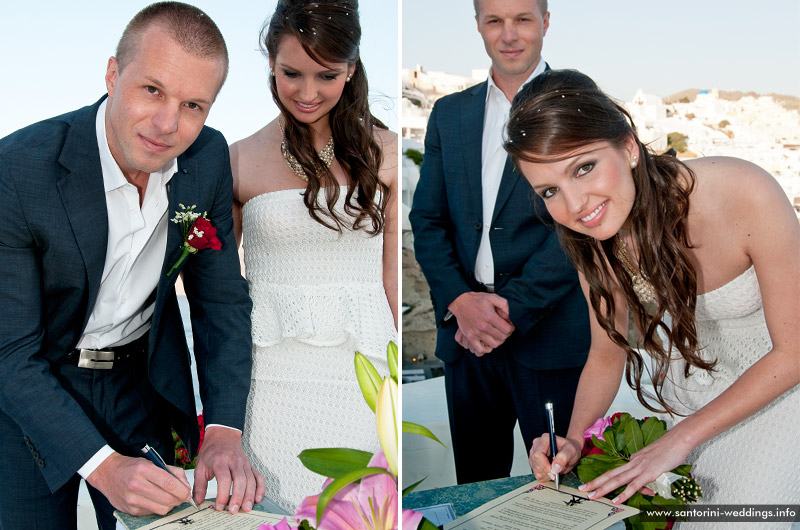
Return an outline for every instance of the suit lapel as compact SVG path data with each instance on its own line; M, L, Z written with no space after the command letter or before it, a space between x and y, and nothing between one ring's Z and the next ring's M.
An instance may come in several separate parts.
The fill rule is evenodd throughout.
M482 141L487 83L483 82L472 88L469 93L470 97L465 100L461 111L459 129L463 143L462 154L464 158L464 165L466 174L469 181L469 187L472 192L472 199L475 209L478 213L479 219L482 215L482 177L481 173L482 159Z
M510 157L507 156L504 168L492 217L492 224L508 199L517 182L520 177L519 171L514 170Z
M177 212L181 210L180 204L189 207L199 202L199 187L195 185L198 173L197 161L183 154L178 157L178 170L169 181L168 188L169 205L167 210L168 228L165 256L157 288L155 308L151 322L151 329L149 341L150 351L152 352L158 332L163 306L167 296L173 289L181 270L186 262L169 276L167 274L172 266L177 262L181 255L184 241L180 225L171 221Z
M520 172L515 170L509 156L507 157L502 176L492 217L492 224L508 199L510 195L521 175ZM549 64L545 63L545 71L550 70Z
M104 184L100 162L95 123L97 111L101 101L88 108L74 121L67 134L58 162L69 172L56 183L79 252L86 268L88 287L88 303L83 325L85 326L93 308L99 289L106 257L108 234L108 223Z

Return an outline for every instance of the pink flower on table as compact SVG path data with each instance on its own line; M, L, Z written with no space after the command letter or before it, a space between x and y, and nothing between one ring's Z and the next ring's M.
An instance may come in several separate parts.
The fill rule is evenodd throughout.
M584 432L584 438L591 441L592 435L597 436L600 440L604 440L603 433L606 429L608 427L612 425L613 417L602 417L598 419L595 423Z
M316 522L316 512L319 495L306 497L296 511L294 518L298 523L304 519L308 520L317 530L396 530L398 525L398 497L397 484L392 476L380 473L364 477L359 483L351 484L342 489L327 506L321 521ZM388 463L382 451L378 451L373 456L367 467L380 467L388 470ZM323 489L333 480L329 479L323 484Z
M403 530L416 530L421 522L423 517L422 513L407 509L403 509L402 512L403 526Z

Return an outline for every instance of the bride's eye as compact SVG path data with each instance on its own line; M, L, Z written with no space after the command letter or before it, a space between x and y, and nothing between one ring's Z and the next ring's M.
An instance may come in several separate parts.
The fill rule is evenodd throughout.
M556 187L551 187L544 189L541 194L542 199L548 199L552 197L556 192L559 189Z
M576 174L578 176L582 176L588 173L593 169L594 165L594 163L586 163L579 167Z

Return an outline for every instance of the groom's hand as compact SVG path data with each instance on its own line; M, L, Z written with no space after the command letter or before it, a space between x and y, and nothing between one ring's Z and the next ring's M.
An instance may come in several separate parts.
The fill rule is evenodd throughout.
M217 486L216 511L224 510L226 504L230 513L237 513L240 508L244 511L251 511L253 504L261 501L265 493L265 484L264 479L259 472L252 468L241 446L241 433L236 430L212 425L206 429L202 446L200 450L194 475L194 499L198 504L205 499L208 481L216 476Z
M87 482L105 495L111 504L120 511L134 515L156 514L165 515L174 507L188 501L191 489L182 469L168 465L175 478L146 459L127 457L115 452L103 461L87 478Z
M508 317L509 311L508 301L496 294L490 293L464 292L447 307L456 317L458 328L457 342L477 356L481 356L490 352L505 342L515 328Z

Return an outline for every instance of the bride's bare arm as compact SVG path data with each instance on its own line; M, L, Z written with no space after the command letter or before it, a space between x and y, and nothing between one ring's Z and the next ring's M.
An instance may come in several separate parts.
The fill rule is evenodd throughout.
M398 249L399 245L398 236L398 219L399 189L398 138L394 133L384 130L376 131L377 141L382 144L383 156L383 162L380 173L380 179L390 188L390 198L386 207L383 237L383 282L388 302L392 312L396 329L398 325L398 290L399 286L398 277Z
M598 323L590 306L591 344L587 360L582 372L577 390L567 438L557 438L558 453L554 464L558 466L553 472L567 472L578 463L583 445L583 432L600 417L605 415L618 391L625 365L625 352L610 339L605 331ZM549 435L545 433L534 440L530 454L530 465L537 479L543 481L547 481L551 472ZM627 335L628 313L625 300L620 291L615 290L616 328L623 336ZM579 273L580 284L587 299L589 291L588 285L583 274Z

